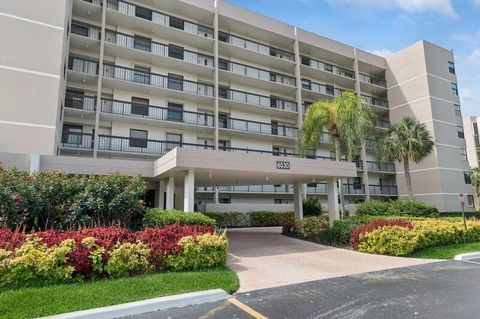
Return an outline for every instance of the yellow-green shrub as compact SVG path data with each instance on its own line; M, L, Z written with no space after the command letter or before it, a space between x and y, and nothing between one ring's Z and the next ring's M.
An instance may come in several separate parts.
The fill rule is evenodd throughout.
M296 220L296 228L298 232L303 236L307 238L312 238L320 235L321 232L328 228L328 214L322 214L318 216L310 216L300 220Z
M453 221L438 219L425 219L427 220L413 221L414 226L413 230L418 238L417 249L428 247L460 243L480 241L480 222L476 221L467 221L467 230L465 230L463 222L459 221Z
M183 237L179 242L179 247L180 251L167 259L167 263L169 267L175 270L195 270L197 269L225 265L227 257L228 243L227 238L225 233L215 233L213 234L205 234L197 236L191 236Z
M10 252L3 250L0 253L0 285L4 285L13 282L25 282L33 280L39 280L47 282L58 282L71 280L74 267L67 263L69 253L75 250L75 242L71 239L65 240L59 244L48 247L44 244L40 238L34 237L26 240L23 245L14 252Z
M416 248L417 242L417 238L414 232L411 231L406 228L397 226L386 226L361 235L358 247L358 251L363 252L376 254L400 256L405 256L411 254Z
M113 251L109 255L109 259L106 268L107 271L110 276L115 278L124 277L131 275L150 272L153 268L148 259L150 251L147 245L141 242L129 243L117 244Z

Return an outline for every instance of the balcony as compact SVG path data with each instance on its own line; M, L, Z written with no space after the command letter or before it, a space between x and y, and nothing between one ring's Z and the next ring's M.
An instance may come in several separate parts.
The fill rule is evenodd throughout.
M97 21L101 23L102 17L102 0L73 0L73 14L74 16L86 18L90 20Z
M390 129L391 125L391 122L389 120L378 118L380 119L377 119L376 127L382 129Z
M172 127L177 127L180 123L200 126L203 127L214 127L214 119L213 115L205 113L186 111L175 110L171 108L138 103L102 98L101 111L102 113L127 117L126 121L130 123L132 122L132 118L147 120L157 120L170 122Z
M214 89L212 85L186 80L181 76L175 77L162 75L146 71L143 69L134 69L112 64L104 64L104 81L107 86L122 88L128 90L134 89L130 83L135 83L138 90L150 94L152 93L152 88L157 89L159 94L173 98L184 99L188 99L197 102L211 103L214 93ZM120 80L128 83L116 82L107 83L108 79Z
M93 150L93 134L89 133L71 132L63 132L62 135L61 146L66 149L83 150Z
M180 42L191 43L194 47L211 50L213 46L214 31L212 28L193 22L192 22L144 7L121 0L107 0L108 15L107 19L111 25L125 25L132 29L141 31L147 34L156 33L161 34L163 38L174 41Z
M381 185L383 186L377 185L369 185L369 189L370 195L391 196L396 196L398 195L398 191L397 186L391 185Z
M96 97L94 96L90 96L79 93L71 92L66 91L65 102L65 107L73 109L89 111L95 111L96 109L95 104L96 106Z
M317 83L307 79L301 79L302 86L302 90L306 91L301 95L310 100L316 100L320 97L317 95L321 95L329 98L333 98L342 94L345 90L333 87L333 85Z
M384 88L388 87L387 86L386 81L381 79L377 79L368 75L364 74L360 74L360 81L363 83L365 83Z
M378 98L365 95L362 95L362 97L367 104L375 108L376 109L384 110L388 110L389 107L388 102L389 101Z
M221 71L221 79L229 82L233 82L245 85L272 91L273 90L285 95L286 90L291 94L295 93L296 79L292 76L243 64L230 61L223 59L219 59L219 68Z
M250 109L254 110L252 111L259 110L255 107L260 106L270 110L279 110L291 112L297 112L297 106L295 102L286 100L280 98L265 96L247 92L230 89L229 88L219 87L219 96L223 103L224 104L233 104L229 106L234 106L237 104L243 109L249 105L256 106ZM275 114L273 111L271 114Z
M100 38L101 30L99 27L89 24L72 20L70 32L71 33L70 46L73 48L85 50L92 50L97 53L99 49L100 43Z
M316 79L320 79L326 82L335 83L348 88L354 88L355 72L351 70L337 66L321 61L305 56L301 56L301 65L302 73L308 77Z
M259 122L228 117L229 118L219 119L219 129L225 129L232 130L242 132L254 133L266 135L271 136L275 136L293 138L297 137L297 128L295 127L282 124L276 124Z
M360 85L362 92L367 92L371 94L382 95L386 93L387 87L386 81L382 79L378 79L366 74L360 74Z
M69 57L68 69L69 69L67 80L79 83L90 85L96 85L98 81L97 74L98 76L98 61L92 60L87 58L73 57Z
M123 56L129 59L145 62L147 64L153 64L167 65L172 68L181 70L185 72L195 73L205 76L213 74L214 58L211 56L184 49L182 47L174 46L153 41L147 38L130 35L110 30L106 30L105 40L107 44L112 44L114 46L106 45L106 54L117 56ZM123 50L123 48L127 48L132 50ZM179 61L188 62L183 63Z

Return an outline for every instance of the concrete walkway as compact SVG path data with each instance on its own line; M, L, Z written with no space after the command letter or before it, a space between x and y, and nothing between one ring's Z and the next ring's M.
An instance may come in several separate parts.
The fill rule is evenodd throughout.
M227 233L230 243L228 266L236 272L240 279L240 292L275 287L297 283L374 271L409 266L433 262L436 260L427 260L412 258L395 257L365 254L349 250L330 247L291 238L281 235L281 228L254 228L250 229L229 229Z

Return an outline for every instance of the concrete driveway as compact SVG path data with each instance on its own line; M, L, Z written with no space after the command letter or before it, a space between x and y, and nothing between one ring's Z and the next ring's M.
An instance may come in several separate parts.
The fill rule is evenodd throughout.
M230 246L229 251L228 266L236 272L240 280L240 292L255 290L342 276L415 265L429 263L436 260L422 260L424 259L383 256L366 254L348 250L330 247L291 238L281 235L281 228L254 228L249 229L229 229L227 233Z

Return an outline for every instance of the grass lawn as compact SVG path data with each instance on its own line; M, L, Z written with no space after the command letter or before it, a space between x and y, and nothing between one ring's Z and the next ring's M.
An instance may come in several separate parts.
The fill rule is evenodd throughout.
M475 252L480 252L480 241L475 243L467 243L448 245L436 247L431 247L425 248L417 251L412 255L415 257L437 259L453 259L455 255L464 253Z
M120 279L101 280L84 283L67 284L36 288L24 288L0 292L0 318L30 318L111 305L170 295L217 288L221 288L228 292L232 293L238 289L239 282L234 272L225 267L205 271L191 272L173 272L139 276Z

